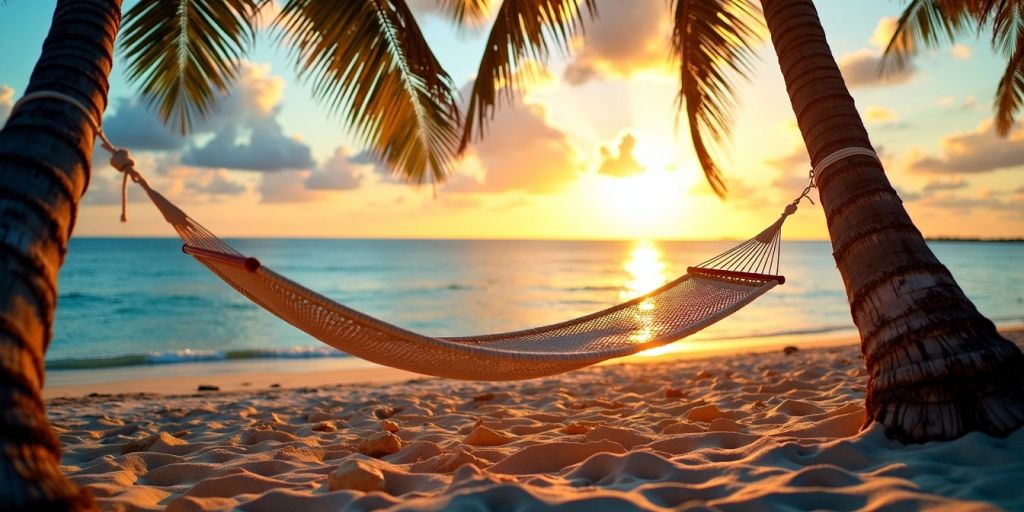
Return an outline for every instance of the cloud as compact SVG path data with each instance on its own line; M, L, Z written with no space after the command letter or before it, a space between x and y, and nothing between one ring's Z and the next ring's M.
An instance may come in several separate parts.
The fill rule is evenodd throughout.
M906 190L896 185L892 185L897 194L900 199L905 202L913 202L918 201L926 197L924 193Z
M909 167L912 171L935 174L972 173L983 173L1017 166L1024 165L1024 128L1020 124L1016 125L1007 138L1001 138L995 133L991 121L984 121L975 130L964 133L956 133L943 137L940 142L941 156L918 156L912 160Z
M108 205L121 204L122 199L121 194L121 186L122 182L120 176L113 176L109 173L103 172L93 172L90 180L88 189L81 199L82 204L99 205ZM130 184L128 198L130 202L134 202L141 198L141 193L134 190L139 188Z
M201 147L189 147L182 156L182 162L187 165L202 167L221 168L256 171L274 171L306 169L314 165L309 146L302 142L284 135L282 127L275 118L256 118L243 123L227 125L221 128L211 140Z
M579 165L576 152L565 133L550 124L545 106L539 103L525 104L518 100L514 105L498 112L489 127L488 135L474 147L473 152L485 172L481 181L464 175L455 175L444 190L455 192L495 192L518 191L543 194L555 192L577 179Z
M0 127L3 126L10 114L13 104L14 89L6 85L0 85Z
M899 118L898 114L894 111L885 107L875 106L868 106L864 112L864 117L867 122L872 123L891 123L897 121Z
M864 48L844 55L839 59L839 67L847 85L852 88L894 85L905 83L912 79L916 71L914 64L908 61L903 67L898 69L894 68L888 71L884 75L880 73L881 51L877 49L868 49Z
M312 170L293 170L268 173L263 173L258 189L263 203L291 203L315 201L326 197L325 191L353 190L362 186L366 178L375 172L375 163L365 152L352 156L348 148L338 147L329 159L322 165Z
M954 58L961 60L967 60L971 58L972 54L971 48L963 44L958 43L951 47L951 53Z
M210 117L208 124L196 131L214 133L213 138L201 146L190 145L182 154L182 163L193 166L255 171L274 171L308 169L314 165L309 146L299 140L286 136L277 118L281 108L280 103L285 83L281 77L269 76L269 65L243 64L238 82L218 112Z
M244 194L247 189L244 185L233 180L228 173L228 172L222 169L204 172L186 181L186 189L191 192L197 194L223 196L231 196Z
M779 169L779 175L771 182L771 186L777 188L784 194L791 194L795 197L808 184L810 164L806 149L802 145L795 148L791 153L777 158L766 160L767 164Z
M886 48L890 41L898 26L898 19L895 17L883 17L878 22L868 41L877 48Z
M898 25L898 19L891 17L883 17L877 24L868 41L874 48L865 48L840 56L838 63L842 74L847 85L852 88L893 85L907 82L914 76L916 69L912 61L908 61L900 68L890 67L883 75L881 71L881 60L883 51L888 45Z
M601 163L597 173L618 177L624 177L641 173L644 171L644 167L639 164L634 157L633 152L636 146L636 138L632 134L626 133L619 141L618 147L616 155L612 154L610 149L606 147L601 147Z
M957 178L952 180L938 180L927 182L922 189L925 192L931 192L955 190L966 188L969 183L961 178Z
M361 166L368 166L373 164L358 164L346 148L339 147L330 159L320 168L309 174L305 181L305 188L312 190L349 190L357 188L361 185L363 173L357 168Z
M1009 213L1012 218L1024 218L1024 198L1013 198L1006 200L997 198L990 194L984 194L980 196L969 197L947 194L926 199L920 202L923 206L947 210L953 210L965 215L969 215L977 210Z
M115 113L104 116L103 125L104 131L115 145L137 151L147 150L152 151L167 151L180 150L185 146L186 138L173 132L160 121L155 114L138 99L118 98L116 102Z
M310 171L282 171L262 174L259 189L262 203L290 203L310 201L316 199L316 193L306 188L305 183L310 176Z
M587 26L582 46L565 70L564 78L570 84L579 85L593 79L609 76L629 76L637 71L664 68L669 62L668 50L671 32L671 21L668 10L662 2L627 2L615 0L599 0L596 5L601 17Z

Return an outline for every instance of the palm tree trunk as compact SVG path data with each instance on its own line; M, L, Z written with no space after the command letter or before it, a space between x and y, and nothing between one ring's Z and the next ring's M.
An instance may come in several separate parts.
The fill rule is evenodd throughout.
M60 445L47 421L40 393L44 375L43 355L50 340L57 286L57 275L65 256L79 201L88 184L95 132L84 113L60 100L37 99L14 111L0 134L0 324L0 446L0 510L80 510L94 508L91 497L60 474ZM90 109L94 118L99 120L107 105L108 78L113 62L114 41L120 24L120 0L59 0L52 25L25 93L53 90L74 97Z
M881 421L890 437L906 442L952 439L976 430L1003 437L1024 423L1024 357L1017 347L999 335L992 322L981 315L928 247L887 179L881 163L870 156L852 156L830 166L817 182L837 265L845 285L869 374L866 402L868 424ZM872 148L867 132L832 55L812 0L762 0L763 10L798 123L813 165L837 150L849 147Z

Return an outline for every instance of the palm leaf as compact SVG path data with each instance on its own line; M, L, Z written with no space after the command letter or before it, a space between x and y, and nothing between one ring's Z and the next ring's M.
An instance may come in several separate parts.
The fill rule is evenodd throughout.
M460 151L465 150L473 138L474 127L478 137L483 137L487 121L493 117L500 99L510 103L524 85L523 69L530 71L526 63L530 61L545 62L554 46L568 54L572 39L582 31L583 11L596 15L596 0L505 0L497 12L495 21L490 31L469 99L460 147Z
M437 0L438 3L457 23L478 22L484 19L488 15L489 4L489 0Z
M677 0L674 11L673 52L680 62L681 82L679 97L680 106L685 107L692 143L699 162L711 187L720 197L724 197L727 189L721 172L709 148L707 137L719 143L730 131L735 100L735 92L731 76L746 77L750 71L750 63L763 21L760 9L752 0Z
M1008 135L1014 124L1016 115L1020 112L1024 103L1024 6L1021 6L1021 11L1015 21L1015 48L1009 57L1006 69L998 85L994 102L995 114L995 126L997 133L1003 136Z
M1015 118L1024 105L1024 0L912 0L901 14L896 29L883 55L882 70L902 67L919 47L935 47L968 31L980 32L985 26L992 24L992 47L1007 58L1007 67L1000 80L994 101L996 133L1005 136L1013 126Z
M884 74L904 68L911 57L923 47L933 48L951 40L970 26L971 11L978 2L971 0L911 0L897 19L896 28L883 53L879 72Z
M141 83L142 97L150 106L154 106L162 119L184 133L190 129L196 117L206 117L235 79L242 59L253 43L255 19L260 9L268 0L142 0L126 13L121 45L128 62L128 80Z
M288 0L275 22L282 38L290 47L301 77L310 83L315 97L326 105L331 112L342 114L343 121L374 154L411 181L421 183L428 174L436 182L444 181L454 157L458 140L459 118L456 88L429 48L410 10L402 0Z

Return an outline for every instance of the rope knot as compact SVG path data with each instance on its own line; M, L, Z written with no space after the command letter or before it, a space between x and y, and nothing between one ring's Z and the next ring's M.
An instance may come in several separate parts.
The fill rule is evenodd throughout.
M130 169L134 168L135 162L131 157L131 155L127 149L118 149L112 153L110 161L111 166L118 170L118 171L126 174L130 174Z

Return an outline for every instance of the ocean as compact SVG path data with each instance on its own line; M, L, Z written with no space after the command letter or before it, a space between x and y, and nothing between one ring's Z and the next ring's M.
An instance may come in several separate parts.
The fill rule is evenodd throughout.
M263 264L342 303L405 328L433 335L466 335L522 329L565 320L611 306L655 288L685 272L686 268L726 249L736 242L635 241L358 240L354 239L229 239L240 252L260 258ZM238 359L344 357L249 302L180 250L180 240L144 238L73 238L61 275L53 341L45 357L50 371ZM781 271L788 281L744 309L684 342L701 344L723 339L756 338L793 334L854 332L845 294L828 242L798 241L783 243ZM1024 243L932 242L931 246L982 312L998 323L1024 322Z

